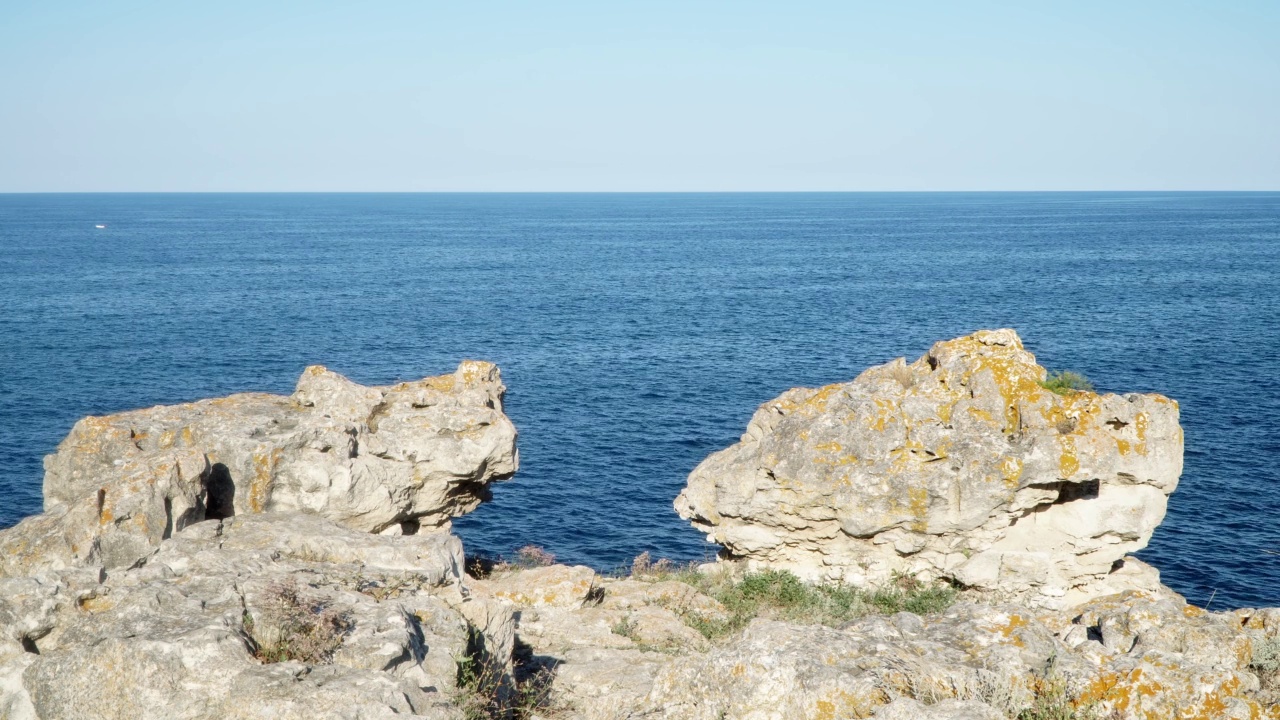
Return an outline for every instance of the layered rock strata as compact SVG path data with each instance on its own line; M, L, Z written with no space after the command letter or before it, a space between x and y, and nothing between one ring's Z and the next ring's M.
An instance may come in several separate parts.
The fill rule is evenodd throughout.
M487 496L489 481L510 476L517 469L516 430L502 410L503 387L498 369L490 363L467 361L453 373L385 387L364 387L318 365L305 369L291 397L256 393L81 419L45 463L45 512L0 534L0 575L26 575L45 570L79 566L127 567L156 549L160 542L198 521L262 512L295 510L320 515L350 529L378 533L414 533L421 527L448 528L450 518L472 510Z
M1159 585L1155 571L1125 556L1144 547L1161 519L1182 470L1182 438L1176 402L1159 395L1070 392L1060 395L1041 386L1047 375L1013 330L995 330L938 343L912 364L901 359L866 371L855 380L816 389L796 388L758 408L739 443L708 458L695 469L675 504L678 513L723 546L726 557L791 571L809 580L879 586L898 573L950 580L1035 606L1067 607L1107 593Z

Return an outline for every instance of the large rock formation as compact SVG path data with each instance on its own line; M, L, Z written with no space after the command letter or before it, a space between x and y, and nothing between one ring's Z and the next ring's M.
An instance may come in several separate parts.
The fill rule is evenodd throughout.
M675 504L677 511L724 548L728 557L785 569L812 580L838 580L858 585L881 584L897 573L951 580L1036 606L1066 607L1125 588L1158 586L1156 571L1125 555L1143 548L1165 513L1167 496L1175 489L1182 466L1182 438L1176 403L1160 395L1054 394L1040 385L1047 375L1012 330L996 330L938 343L914 364L897 361L869 369L853 381L814 389L793 389L758 409L739 443L708 458L694 470Z
M510 476L517 469L516 430L502 411L503 387L498 369L490 363L466 361L451 374L385 387L363 387L317 365L304 370L291 397L252 393L80 420L45 464L45 513L0 534L0 577L74 566L127 567L156 549L162 540L205 518L219 519L247 513L294 510L317 514L354 530L378 533L414 533L421 527L447 527L450 518L474 509L486 496L489 481Z
M713 457L700 469L746 467L753 484L726 473L722 485L691 483L684 506L717 508L704 522L733 541L732 551L819 577L874 580L895 568L957 578L979 587L993 557L1001 569L992 587L1027 603L994 603L988 593L968 593L938 613L881 615L865 597L856 615L789 615L768 606L754 619L739 617L749 581L741 564L719 563L706 578L638 560L632 578L603 577L586 567L505 568L486 579L464 577L461 542L447 532L448 518L478 503L487 481L515 470L514 432L501 412L501 384L492 365L466 362L454 375L386 388L364 388L319 368L308 369L292 398L248 395L82 421L48 462L48 512L0 533L0 718L7 720L436 719L555 718L980 720L1062 716L1076 706L1082 717L1280 720L1280 610L1207 613L1160 586L1101 597L1065 610L1046 608L1121 582L1104 565L1144 540L1177 476L1179 435L1173 403L1154 397L1051 396L1033 384L1043 373L1008 330L939 344L920 363L873 369L849 386L794 392L760 410L743 445ZM1069 578L1087 580L1059 595L1049 591ZM1057 711L1029 710L1049 698Z
M516 471L515 428L502 412L503 385L495 365L467 361L452 374L386 387L363 387L319 366L307 368L291 397L251 394L82 419L45 463L45 512L0 533L0 717L20 720L79 718L269 718L343 719L395 717L462 718L459 663L486 662L499 684L508 682L515 618L503 605L469 597L461 582L462 543L448 532L451 517L470 511L487 496L487 483Z

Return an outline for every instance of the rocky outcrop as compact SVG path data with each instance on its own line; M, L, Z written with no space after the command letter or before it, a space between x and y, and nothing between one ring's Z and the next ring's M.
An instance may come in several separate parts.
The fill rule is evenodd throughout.
M714 642L688 634L694 620L722 617L726 608L683 582L653 578L589 578L587 569L556 566L511 572L490 581L467 581L474 597L498 597L514 611L516 646L527 665L551 671L554 703L550 717L613 720L644 717L677 720L763 719L1006 720L1022 717L1230 720L1280 718L1280 613L1274 610L1208 613L1167 590L1126 592L1097 599L1067 611L973 601L970 595L938 614L867 615L835 628L760 616L743 631ZM511 587L523 588L520 596L502 595Z
M0 575L30 575L41 571L76 566L127 567L155 550L161 541L206 518L219 519L251 513L294 510L320 515L350 529L378 533L415 533L420 527L447 528L450 518L472 510L487 496L489 481L510 476L517 469L516 431L502 411L503 387L498 369L490 363L467 361L451 374L385 387L364 387L319 366L307 367L290 397L251 393L80 420L45 464L45 513L0 533Z
M453 703L458 659L468 657L469 624L457 607L465 602L460 590L461 543L446 532L392 538L355 532L312 514L267 513L199 523L163 542L160 549L130 569L100 576L80 570L53 571L34 578L0 580L5 592L0 597L0 705L12 718L128 718L296 718L461 717ZM307 662L296 661L280 648L312 641L326 631L331 642ZM281 627L281 604L305 619L331 618L331 626Z
M1125 589L1159 587L1156 571L1126 556L1144 546L1164 515L1168 495L1175 489L1182 467L1182 438L1176 403L1160 395L1054 394L1041 385L1047 374L1012 330L996 330L942 342L911 364L901 360L869 369L853 381L814 389L793 389L758 409L738 444L710 456L694 470L675 504L677 511L724 548L727 557L792 571L809 580L879 586L897 573L949 580L1036 607L1064 608Z
M874 368L850 384L790 392L759 410L741 444L709 458L693 475L677 506L745 562L708 565L709 579L642 557L632 577L607 577L583 566L504 567L484 580L465 576L461 541L448 533L449 518L478 504L489 481L515 471L514 431L502 412L500 379L493 365L465 362L455 374L384 388L364 388L321 368L308 368L292 397L249 395L83 420L46 464L47 512L0 533L0 718L11 720L276 718L305 720L536 718L993 720L1035 717L1280 719L1280 610L1206 612L1159 585L1153 570L1123 555L1145 543L1176 483L1182 454L1176 404L1157 396L1052 395L1038 385L1044 374L1010 330L939 343L920 361ZM956 603L931 614L881 614L866 592L842 614L786 614L787 590L743 616L752 566L787 568L811 579L877 583L896 571L968 585ZM817 617L839 626L796 622Z

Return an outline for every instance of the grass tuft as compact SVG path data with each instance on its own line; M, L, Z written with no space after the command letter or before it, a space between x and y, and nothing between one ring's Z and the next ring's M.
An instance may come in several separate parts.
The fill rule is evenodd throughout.
M1079 392L1092 392L1094 387L1090 380L1080 373L1069 371L1056 371L1049 374L1045 380L1038 383L1044 388L1059 395L1069 395Z
M292 578L268 587L263 605L256 618L245 610L244 628L252 643L255 657L265 663L296 661L311 665L328 663L354 625L348 614L331 609L325 601L307 595Z
M946 609L956 601L957 591L949 586L920 583L913 578L898 577L890 586L873 590L865 590L842 584L807 584L788 571L771 570L749 573L736 579L726 572L701 572L694 566L677 567L670 563L653 563L643 555L644 561L632 564L646 569L646 573L633 575L638 578L658 581L673 580L683 582L720 602L728 613L723 617L711 617L692 611L682 612L683 621L709 639L718 639L738 632L756 617L768 617L794 622L835 626L870 614L891 614L904 611L920 614L936 613ZM654 570L661 565L663 572Z
M466 720L525 720L535 718L550 720L565 717L570 708L557 700L553 693L555 666L535 662L526 645L523 649L518 641L510 674L502 662L485 652L481 632L470 627L467 654L456 661L458 690L452 699Z

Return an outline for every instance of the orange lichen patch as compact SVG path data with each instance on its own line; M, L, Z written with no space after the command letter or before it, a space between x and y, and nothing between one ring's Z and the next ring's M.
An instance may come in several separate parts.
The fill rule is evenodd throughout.
M832 442L819 444L814 446L814 449L819 451L833 454L839 452L843 449L840 443L832 441Z
M735 677L741 677L746 674L746 670L745 665L741 663L737 663L732 667L731 671L731 675Z
M832 384L813 390L803 389L805 390L794 389L785 394L781 399L772 404L773 408L783 414L789 414L800 411L806 416L812 416L826 411L830 399L843 388L840 384Z
M869 427L878 432L883 432L888 425L898 414L898 405L894 402L890 400L876 397L873 401L876 407L876 413L869 421Z
M955 406L955 402L943 403L937 406L937 415L940 421L944 424L949 424L951 420L952 414Z
M1147 446L1146 439L1149 421L1148 413L1140 412L1135 415L1134 426L1138 441L1136 448L1137 452L1142 455L1147 455Z
M1025 645L1022 639L1015 634L1020 629L1029 626L1030 621L1018 614L1010 615L1009 622L997 628L1001 636L1012 644L1018 647L1024 647Z
M1235 649L1236 668L1246 668L1252 661L1254 652L1252 640L1245 636L1240 638Z
M1069 435L1061 435L1056 438L1059 445L1059 478L1068 479L1078 471L1080 467L1075 438Z
M276 448L268 452L255 452L252 457L254 468L254 476L250 484L249 493L249 502L250 510L256 513L263 512L269 499L270 487L277 466L282 456L282 448Z
M452 392L455 385L455 379L454 375L441 375L424 378L421 382L433 389L445 392Z
M832 694L817 700L813 709L805 715L818 720L830 720L861 719L873 717L876 710L887 703L888 699L881 691L873 691L868 694L854 693L838 688Z
M973 406L967 407L967 411L975 417L988 423L993 425L997 423L990 413L980 408Z
M1006 456L1000 463L1001 474L1004 485L1008 488L1013 489L1018 487L1021 477L1023 469L1023 461L1019 458L1012 456Z
M466 386L471 387L487 380L496 367L491 363L486 361L478 361L468 360L463 362L459 368L462 382Z
M926 488L916 487L909 487L908 492L908 509L914 519L910 526L912 530L918 532L927 532L928 492Z
M1205 616L1208 613L1203 609L1190 604L1183 606L1182 611L1185 616L1189 618L1196 618Z

